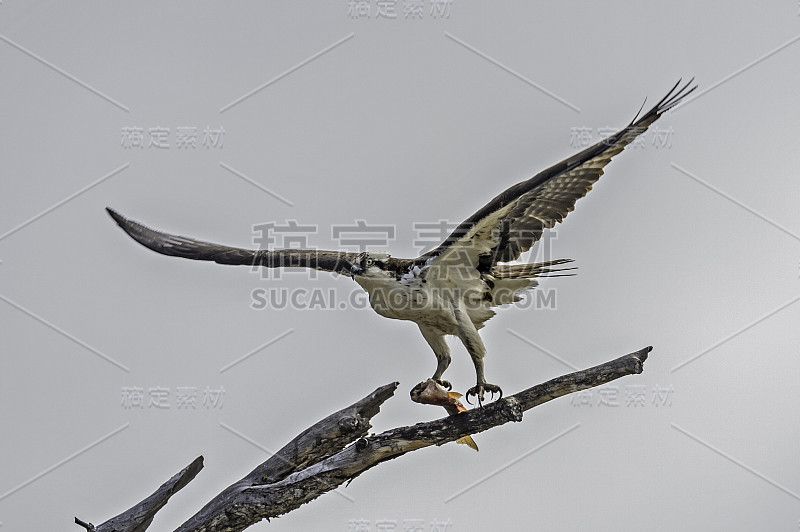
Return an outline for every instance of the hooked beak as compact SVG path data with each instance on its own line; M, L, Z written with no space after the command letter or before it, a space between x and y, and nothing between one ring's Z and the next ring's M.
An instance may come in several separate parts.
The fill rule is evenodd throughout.
M352 265L350 269L351 276L354 280L355 275L361 272L362 268L360 266L356 265Z

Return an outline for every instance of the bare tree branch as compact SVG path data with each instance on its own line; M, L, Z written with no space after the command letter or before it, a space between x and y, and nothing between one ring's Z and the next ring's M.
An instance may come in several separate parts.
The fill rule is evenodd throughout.
M513 421L521 421L523 412L556 398L585 389L602 385L624 376L641 373L652 346L591 368L556 378L485 406L436 420L393 429L374 435L368 435L371 418L377 414L383 402L393 395L399 383L393 383L379 388L360 401L327 417L299 435L277 453L239 481L227 488L178 528L176 532L233 532L240 531L261 520L285 514L354 478L374 466L412 451L433 445L440 445ZM152 515L166 502L167 496L160 505L138 522L146 524L128 528L119 527L112 529L121 532L144 531L152 519ZM182 474L184 470L138 506L98 527L97 532L108 531L107 525L141 507ZM75 520L89 530L91 525Z
M378 388L365 398L327 417L304 431L271 457L239 481L225 489L196 514L176 530L181 532L197 530L241 530L263 519L279 515L270 511L265 507L262 511L242 501L242 496L250 487L280 482L298 471L304 471L330 456L339 452L352 442L366 435L371 427L370 419L378 413L382 404L393 395L399 383L395 382ZM306 500L313 499L337 486L333 485Z
M201 455L189 465L160 486L153 494L125 512L97 526L83 521L76 517L74 522L90 532L144 532L150 525L155 515L168 501L172 495L187 485L199 472L203 467L203 458Z

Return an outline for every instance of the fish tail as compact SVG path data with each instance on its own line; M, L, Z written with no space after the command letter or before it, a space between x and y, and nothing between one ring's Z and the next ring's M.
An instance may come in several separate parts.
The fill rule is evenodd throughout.
M468 435L463 437L456 440L456 443L461 444L467 445L476 451L480 451L476 443L470 435Z

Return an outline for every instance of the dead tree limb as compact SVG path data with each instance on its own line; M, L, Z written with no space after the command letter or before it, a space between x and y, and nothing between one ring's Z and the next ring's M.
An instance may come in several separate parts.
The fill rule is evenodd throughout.
M196 459L190 464L163 484L151 495L136 505L119 515L97 526L83 521L76 517L74 522L90 532L144 532L150 525L157 511L164 506L172 495L187 485L199 472L203 467L203 456Z
M472 435L512 421L521 421L523 412L553 399L588 388L599 386L624 376L640 373L652 347L647 347L603 364L556 378L485 406L436 420L393 429L374 435L368 435L371 418L378 413L383 402L393 395L399 383L382 386L360 401L327 417L300 434L278 452L239 481L224 490L178 528L176 532L234 532L243 530L256 522L285 514L354 478L374 466L420 448L447 443L467 435ZM172 494L193 478L202 466L202 457L166 483L153 495L130 510L96 528L75 519L88 530L130 532L143 532L149 525L153 516ZM145 516L137 521L132 519L128 528L118 526L128 521L122 517L132 513ZM174 487L164 499L156 496L171 483ZM199 466L189 475L189 470L199 462ZM115 528L106 527L114 521Z

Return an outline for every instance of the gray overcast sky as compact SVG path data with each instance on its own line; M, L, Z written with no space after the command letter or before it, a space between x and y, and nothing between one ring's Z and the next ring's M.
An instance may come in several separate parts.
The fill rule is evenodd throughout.
M312 423L390 381L402 383L374 423L376 431L442 416L442 411L410 402L407 390L432 373L436 360L413 324L386 320L359 306L352 280L290 272L268 279L246 269L160 257L131 242L103 212L106 205L156 228L231 245L252 246L255 224L298 222L312 247L342 248L333 230L359 221L395 228L387 249L401 257L420 251L419 223L462 221L504 188L563 158L631 119L643 101L656 102L679 77L697 77L697 98L663 117L640 145L617 156L595 188L548 240L548 256L576 258L579 276L543 281L540 292L552 298L503 310L485 328L487 378L509 394L572 370L587 367L651 344L655 347L643 373L577 398L563 398L529 412L524 421L475 436L481 452L455 445L423 450L373 469L349 485L255 530L377 530L381 522L456 530L573 529L796 530L800 517L800 462L797 455L800 292L800 19L797 2L551 2L422 2L421 13L397 0L394 19L378 13L378 2L25 2L0 2L0 161L0 308L2 367L0 374L0 522L3 530L69 530L73 516L99 523L134 504L201 453L207 466L157 517L152 530L172 530L213 496ZM328 308L253 308L259 289L280 295L324 294ZM465 349L454 344L449 379L462 393L475 381Z

